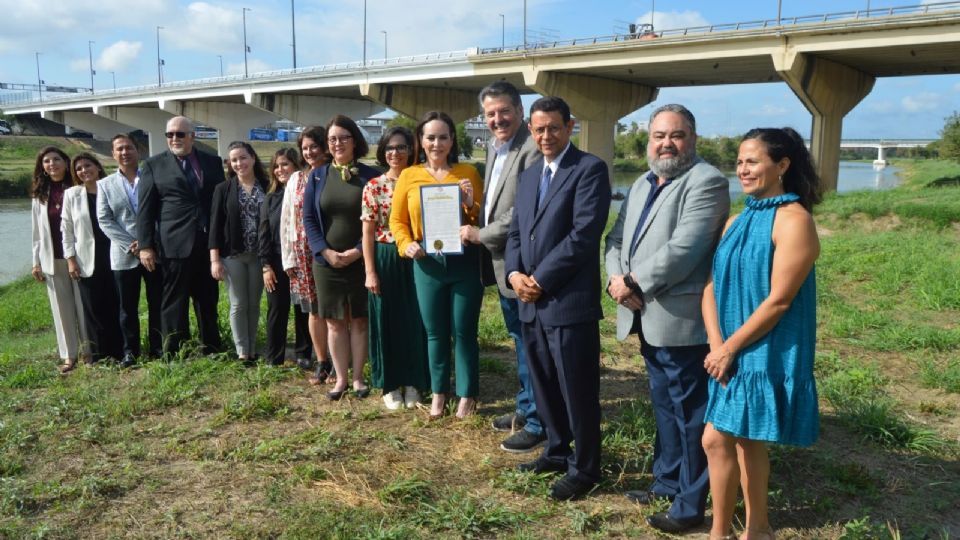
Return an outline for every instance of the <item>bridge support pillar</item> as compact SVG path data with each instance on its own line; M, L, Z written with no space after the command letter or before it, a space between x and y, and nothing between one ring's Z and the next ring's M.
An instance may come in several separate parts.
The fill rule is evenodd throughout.
M160 108L172 114L185 116L200 123L218 128L218 154L225 159L228 144L236 140L245 141L249 140L249 129L269 124L280 118L274 114L252 106L240 103L209 101L160 101Z
M782 56L774 55L774 64L780 76L794 92L812 115L811 153L826 191L835 191L837 187L843 117L871 91L875 81L874 77L844 65L819 57L789 51Z
M613 171L615 126L619 119L654 100L658 93L658 88L608 79L567 73L543 71L532 69L524 72L524 83L544 96L554 95L563 98L568 104L580 123L580 144L582 149L596 155L605 161Z
M877 159L873 163L874 169L881 169L887 167L887 162L885 159L885 148L882 144L878 146L878 152Z
M479 114L480 108L477 94L472 92L439 87L426 87L396 84L386 84L366 83L360 85L360 93L367 98L408 116L418 121L425 113L434 110L446 112L457 123L464 121Z
M132 129L130 126L97 115L91 112L67 110L65 111L41 111L41 117L58 123L89 132L99 139L110 139L113 135L123 132L128 132Z
M383 111L385 107L379 104L364 100L276 93L253 93L246 96L247 104L304 126L325 125L335 114L343 114L355 120L369 117Z
M158 108L111 106L93 106L94 114L143 131L148 135L149 155L154 155L166 150L165 140L166 123L173 115Z

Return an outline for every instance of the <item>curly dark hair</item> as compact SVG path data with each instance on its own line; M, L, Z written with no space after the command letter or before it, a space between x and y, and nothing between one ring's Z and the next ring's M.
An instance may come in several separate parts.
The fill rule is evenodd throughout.
M761 142L766 149L767 155L775 162L779 162L784 158L788 158L790 163L787 169L782 176L783 191L797 194L800 198L800 204L809 211L822 200L822 186L821 181L815 169L814 162L801 136L793 129L789 127L782 128L753 128L745 134L740 142L753 139Z
M43 168L43 158L50 153L55 153L59 155L64 162L65 168L69 169L71 161L68 155L62 150L54 146L48 146L41 149L36 157L30 193L31 198L36 198L42 203L46 203L49 193L52 180ZM66 169L63 181L69 182L70 185L77 185L72 175Z

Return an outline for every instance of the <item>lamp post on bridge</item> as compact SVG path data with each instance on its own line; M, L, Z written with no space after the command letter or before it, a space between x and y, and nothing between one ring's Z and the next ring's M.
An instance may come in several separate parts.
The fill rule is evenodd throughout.
M156 29L157 55L158 82L158 87L162 85L162 68L163 62L161 58L160 51L160 30L165 28L161 26L157 26Z
M501 43L501 50L502 52L505 48L505 15L503 14L498 14L501 19L501 34L502 38Z
M296 70L297 66L296 41L295 16L295 11L294 0L291 0L291 18L292 38L293 60L293 69Z
M39 99L42 103L42 90L43 82L41 78L40 71L39 57L41 53L39 52L35 52L36 66L37 70Z
M362 63L364 67L366 67L367 61L367 2L368 1L364 0L363 7L363 38L362 51L363 49L362 58Z
M114 93L116 90L116 84L115 73L114 71L110 71L112 77L113 87Z
M385 64L388 56L387 51L387 32L388 31L384 30L379 31L383 34L384 42L384 62Z
M244 50L244 56L245 78L249 77L248 76L248 53L250 52L250 48L247 44L246 23L246 18L245 16L247 11L252 11L251 8L242 7L243 23L243 28Z
M219 60L220 72L220 76L222 77L224 76L223 63L223 59L222 55L217 55Z
M96 42L92 41L88 41L89 66L90 71L91 85L90 90L91 88L91 94L95 93L94 92L94 77L96 73L93 67L92 56L92 45Z

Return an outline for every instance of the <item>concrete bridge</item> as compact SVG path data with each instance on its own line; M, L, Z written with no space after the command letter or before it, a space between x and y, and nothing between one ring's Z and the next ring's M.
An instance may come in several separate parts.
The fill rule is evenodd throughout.
M612 163L615 122L654 100L661 87L784 81L812 115L811 150L827 187L836 188L843 117L870 92L877 77L960 73L960 1L933 4L740 23L630 35L618 35L524 45L520 47L462 51L253 74L248 77L231 77L175 82L82 95L4 104L5 114L34 115L102 135L138 128L150 134L150 153L159 152L166 119L178 113L220 130L220 142L246 138L249 129L283 119L306 125L323 123L335 112L362 119L389 108L416 118L432 108L447 111L458 122L478 114L477 91L494 79L505 79L530 92L566 98L580 123L581 146Z
M848 140L841 140L840 148L876 148L878 152L877 158L873 163L876 168L882 168L886 166L887 162L885 158L885 150L891 148L918 148L925 147L936 141L932 139L883 139L873 140L863 139L859 140L853 139Z

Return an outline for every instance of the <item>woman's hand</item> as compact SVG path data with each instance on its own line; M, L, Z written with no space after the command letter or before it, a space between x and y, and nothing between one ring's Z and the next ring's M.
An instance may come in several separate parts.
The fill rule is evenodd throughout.
M365 286L367 290L371 293L376 295L380 295L380 283L379 278L376 272L371 270L371 271L366 272Z
M270 293L274 292L276 288L277 282L276 276L271 266L265 266L263 269L263 281L265 289Z
M78 281L80 278L80 270L75 257L71 257L67 259L68 269L68 273L69 277L75 281Z
M404 254L407 258L418 259L424 257L426 254L418 242L410 242L405 249Z
M223 281L226 276L226 272L225 267L221 261L217 260L211 262L211 275L215 280L219 281Z
M735 357L735 353L728 349L726 345L721 345L720 347L712 349L705 358L704 363L704 367L710 377L716 380L725 387L729 379L728 371Z
M340 258L340 254L332 249L324 249L321 253L321 255L330 267L336 268L340 268L341 266L339 259Z
M352 248L343 252L339 253L339 259L343 267L349 266L361 258L362 254L361 250L354 248Z
M32 267L31 274L35 281L40 282L44 282L45 280L41 267L38 265Z
M473 185L469 179L461 179L459 182L459 186L463 196L464 205L468 208L472 208L474 205L474 198Z

